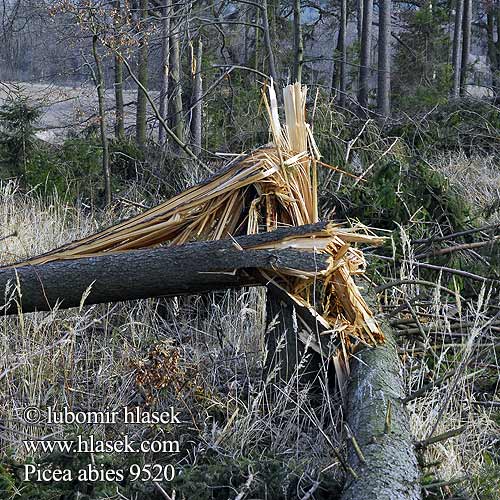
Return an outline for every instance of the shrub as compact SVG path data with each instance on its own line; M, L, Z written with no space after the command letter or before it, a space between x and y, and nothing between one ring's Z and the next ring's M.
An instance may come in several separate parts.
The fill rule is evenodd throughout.
M41 110L28 102L28 98L20 93L15 93L9 96L5 103L0 108L0 147L2 150L4 161L11 170L14 175L18 175L25 169L27 160L36 143L35 131L34 124L41 114Z

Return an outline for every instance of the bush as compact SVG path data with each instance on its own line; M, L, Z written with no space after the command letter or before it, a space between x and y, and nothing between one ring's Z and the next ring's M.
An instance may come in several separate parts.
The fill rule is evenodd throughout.
M444 225L450 228L458 228L463 226L469 214L469 208L461 198L450 189L445 178L440 174L423 163L416 161L411 164L404 163L397 161L389 161L377 167L364 183L360 182L356 187L345 186L340 193L340 198L347 207L347 214L352 217L357 217L367 224L382 228L393 229L399 224L406 224L416 218L422 221L430 221Z

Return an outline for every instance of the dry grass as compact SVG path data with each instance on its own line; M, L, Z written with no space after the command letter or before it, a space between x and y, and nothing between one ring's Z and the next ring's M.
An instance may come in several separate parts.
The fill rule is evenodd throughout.
M430 165L446 177L452 188L465 200L470 204L479 220L484 222L489 221L493 222L500 221L500 168L497 157L491 156L468 156L462 152L454 152L440 155L430 160ZM490 217L486 216L488 212L493 214ZM491 210L496 206L496 211Z
M205 297L139 301L134 303L87 307L82 310L56 311L0 318L0 453L22 463L27 457L21 440L42 438L59 439L79 432L109 439L124 430L134 439L152 438L157 431L143 427L87 426L47 425L29 426L23 422L21 411L27 405L69 407L76 410L117 410L128 404L145 404L147 399L154 409L163 409L173 405L181 411L182 418L187 424L180 427L177 436L184 452L176 458L178 470L187 470L195 464L207 462L223 466L227 459L257 461L259 456L273 457L301 496L327 467L329 477L342 477L332 450L332 444L338 446L338 434L330 414L310 418L314 413L309 403L308 388L297 389L297 374L269 401L270 387L279 381L271 377L262 383L262 371L265 360L264 336L265 320L265 297L260 289L251 289L243 292L227 292ZM66 206L54 198L44 201L33 193L26 195L16 191L12 183L1 187L0 194L2 217L8 232L18 229L19 236L0 242L3 262L14 261L52 248L67 240L87 235L107 223L108 215L104 214L104 219ZM178 361L169 368L142 378L138 376L152 370L151 358L157 355L164 364L164 353L174 353ZM164 387L155 386L155 375L163 377ZM256 479L256 487L263 487L263 479Z
M481 289L479 295L472 299L462 299L458 287L455 296L443 292L439 276L435 288L417 282L422 278L413 258L410 234L421 231L418 227L401 227L401 251L404 264L393 278L415 282L395 287L385 293L384 302L389 308L410 301L412 309L407 308L399 319L407 322L418 316L423 333L404 334L407 323L397 323L395 330L399 335L407 393L410 394L445 376L445 380L408 404L412 430L417 442L465 426L465 430L459 435L429 446L422 453L422 463L432 465L423 468L424 482L465 480L453 486L444 486L436 498L446 498L455 494L457 498L494 499L491 492L500 490L500 478L490 459L497 453L500 424L498 408L481 402L494 401L499 404L500 361L498 357L498 326L492 325L492 317L500 304L500 296L485 284ZM464 324L463 328L457 329L456 324ZM495 475L488 478L484 474Z

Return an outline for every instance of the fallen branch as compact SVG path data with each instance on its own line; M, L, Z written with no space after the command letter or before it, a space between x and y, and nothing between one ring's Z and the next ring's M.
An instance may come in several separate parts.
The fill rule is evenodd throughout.
M433 286L454 296L456 295L456 292L448 288L433 282L422 280L403 279L399 280L396 280L386 283L375 288L374 290L377 294L387 289L405 284L416 285Z
M448 254L453 253L458 251L469 250L483 247L488 245L492 245L500 239L500 236L497 235L490 239L490 240L478 242L460 244L452 247L448 247L436 250L426 253L419 254L415 256L415 259L421 259L439 256Z
M433 444L444 441L453 437L457 436L461 434L466 430L466 425L460 427L446 432L441 434L424 440L417 443L416 446L419 448L425 448Z
M446 235L438 237L433 237L422 239L412 240L411 243L414 244L428 244L442 241L449 240L462 236L468 235L483 231L486 231L490 229L494 229L500 227L500 223L494 223L496 224L487 225L480 227L453 233Z

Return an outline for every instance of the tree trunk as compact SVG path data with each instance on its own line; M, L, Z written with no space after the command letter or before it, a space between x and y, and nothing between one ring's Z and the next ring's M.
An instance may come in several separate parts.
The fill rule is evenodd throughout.
M339 105L344 108L346 103L347 79L347 0L341 0L341 5L339 35L338 44L339 46L338 50L340 58L340 64L335 64L339 69Z
M249 25L251 21L248 8L245 12L244 20L245 24L244 29L244 33L243 54L243 58L242 65L246 66L248 62L249 46Z
M148 16L148 0L140 0L139 14L140 16L140 36L138 52L138 79L144 88L148 89L148 46L145 22ZM139 86L137 93L136 128L136 141L140 149L145 150L147 139L147 101L146 92Z
M105 204L110 205L112 201L111 182L111 175L109 161L109 152L107 132L106 115L104 88L104 81L101 61L98 52L98 36L93 34L92 41L92 45L93 55L96 67L94 75L95 82L98 99L99 118L100 126L100 131L102 150L102 162L104 185Z
M202 95L203 91L202 82L202 51L203 47L201 37L198 40L196 50L196 54L193 54L193 58L192 67L194 71L192 75L193 81L193 86L191 108L191 127L192 149L194 153L198 155L201 153L202 145Z
M453 82L452 97L457 98L459 97L460 89L461 61L462 28L464 0L456 0L456 8L454 24L453 50L452 53L453 77Z
M124 122L124 109L123 86L123 64L121 56L118 52L119 50L119 36L115 36L116 44L114 58L114 80L115 102L115 137L119 140L123 139L125 135ZM116 14L118 22L121 20L121 4L120 0L115 0L115 4Z
M313 235L325 228L325 223L311 225L276 230L270 233L238 237L234 240L225 240L195 243L179 246L129 251L115 254L110 253L99 256L32 264L27 261L11 267L0 268L0 288L1 294L0 307L6 306L1 313L14 315L19 309L25 312L49 310L59 303L61 308L77 307L86 290L91 287L86 304L121 301L168 295L192 294L239 286L266 284L254 269L271 271L288 268L311 272L319 272L328 269L328 256L299 250L252 249L264 245L270 247L291 236ZM19 280L21 294L14 291ZM7 300L10 294L14 300Z
M62 309L79 306L88 289L85 305L132 300L154 297L202 293L234 287L263 284L261 280L251 271L257 269L270 271L288 268L309 272L328 268L327 258L309 253L292 250L240 250L233 248L221 249L213 242L149 250L138 250L81 259L56 261L43 264L0 270L0 288L2 295L0 305L5 307L2 314L15 314L19 312L47 311L57 306ZM12 298L10 302L4 299L11 294ZM19 293L16 285L19 279Z
M420 475L409 425L409 418L402 400L404 396L400 362L396 348L395 341L388 325L383 324L386 343L375 348L363 348L350 360L351 372L346 393L346 418L349 429L355 439L364 459L362 459L351 441L348 453L348 462L357 477L351 476L347 478L341 500L377 500L381 499L402 500L417 500L421 498Z
M363 19L363 4L364 0L356 0L356 8L357 34L358 42L361 46L362 33Z
M362 26L361 51L359 77L358 100L362 113L366 114L368 105L369 87L370 74L371 54L372 25L373 9L373 0L363 0L363 21Z
M462 32L463 36L462 43L461 65L460 78L460 94L462 97L466 95L467 75L471 41L472 8L472 0L464 0L463 15L463 23Z
M260 9L258 6L256 9L255 17L256 15L255 23L256 25L254 30L255 32L255 37L254 58L254 69L257 70L259 69L259 57L260 35Z
M269 72L270 77L273 79L275 85L277 85L277 75L273 50L272 45L270 30L269 20L268 15L268 4L267 0L262 0L261 7L264 37L264 41L266 48L268 62ZM279 97L280 93L276 93Z
M171 101L173 105L172 120L172 126L176 135L181 142L185 143L184 132L183 107L182 97L181 78L180 53L180 38L179 31L180 27L177 25L171 36L171 60L170 58L171 76L172 92Z
M293 76L294 82L297 82L301 83L302 79L302 74L304 53L303 38L301 19L301 0L294 0L293 9L294 7L294 78Z
M169 71L170 43L170 30L171 0L165 0L165 5L162 11L162 39L161 62L161 73L160 92L159 111L161 118L165 121L167 120L168 110ZM166 131L160 122L159 127L159 142L161 146L165 143L166 135Z
M488 50L488 56L490 64L490 68L492 79L492 85L493 91L496 96L500 95L500 16L500 2L496 5L493 3L487 11L487 28ZM495 42L495 19L497 24L497 39Z
M390 57L391 47L390 41L391 39L391 0L379 0L379 25L378 48L378 77L377 100L377 105L378 113L384 117L390 116L390 99L391 77Z

